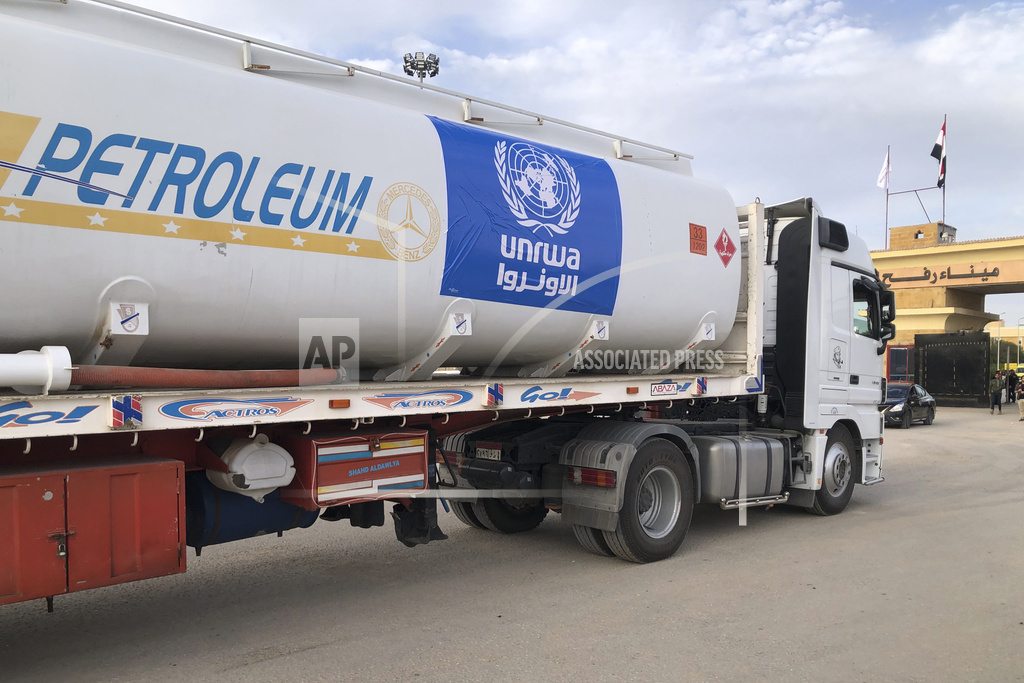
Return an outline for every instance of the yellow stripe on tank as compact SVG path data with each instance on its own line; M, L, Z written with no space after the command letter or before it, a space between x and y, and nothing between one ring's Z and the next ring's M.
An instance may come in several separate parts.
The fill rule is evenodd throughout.
M340 235L221 222L176 216L172 217L123 210L46 202L21 198L1 197L0 202L0 221L149 236L283 249L389 260L395 259L379 241Z

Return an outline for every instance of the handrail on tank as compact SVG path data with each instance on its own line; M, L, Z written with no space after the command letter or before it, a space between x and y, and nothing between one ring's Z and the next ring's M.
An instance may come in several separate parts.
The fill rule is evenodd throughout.
M383 72L248 36L125 3L118 0L87 0L89 2L143 15L170 23L238 41L242 44L246 43L311 60L347 69L350 73L358 72L403 84L514 113L608 139L612 142L619 158L632 158L621 154L621 145L625 143L672 156L665 161L682 159L693 160L693 155L613 134L560 119L543 116L534 112L446 89L416 80ZM649 156L644 160L653 160Z

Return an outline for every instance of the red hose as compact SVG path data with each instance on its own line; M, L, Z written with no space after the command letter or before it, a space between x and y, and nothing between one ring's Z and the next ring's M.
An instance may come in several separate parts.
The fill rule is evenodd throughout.
M72 368L71 385L106 388L121 387L154 388L194 388L217 389L289 387L303 385L330 384L338 382L340 378L338 370L321 368L306 370L240 370L236 371L157 368L114 366L81 366Z

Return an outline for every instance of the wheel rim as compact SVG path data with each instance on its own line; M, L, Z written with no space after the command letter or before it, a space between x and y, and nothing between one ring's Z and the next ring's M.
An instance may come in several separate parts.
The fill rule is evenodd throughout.
M640 485L637 503L638 518L642 528L647 535L656 539L665 537L675 528L681 509L681 491L679 481L674 472L663 466L659 466L649 471Z
M833 444L826 455L824 471L824 485L829 494L835 497L841 495L848 485L852 474L852 461L847 446L842 443L838 442Z

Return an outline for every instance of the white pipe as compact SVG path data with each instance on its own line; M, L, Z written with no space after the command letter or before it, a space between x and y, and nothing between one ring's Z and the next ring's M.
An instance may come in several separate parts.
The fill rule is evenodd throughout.
M25 351L15 354L0 354L0 387L10 387L23 394L47 394L51 391L64 392L71 386L72 363L70 353L66 347L52 346L44 346L38 351Z

